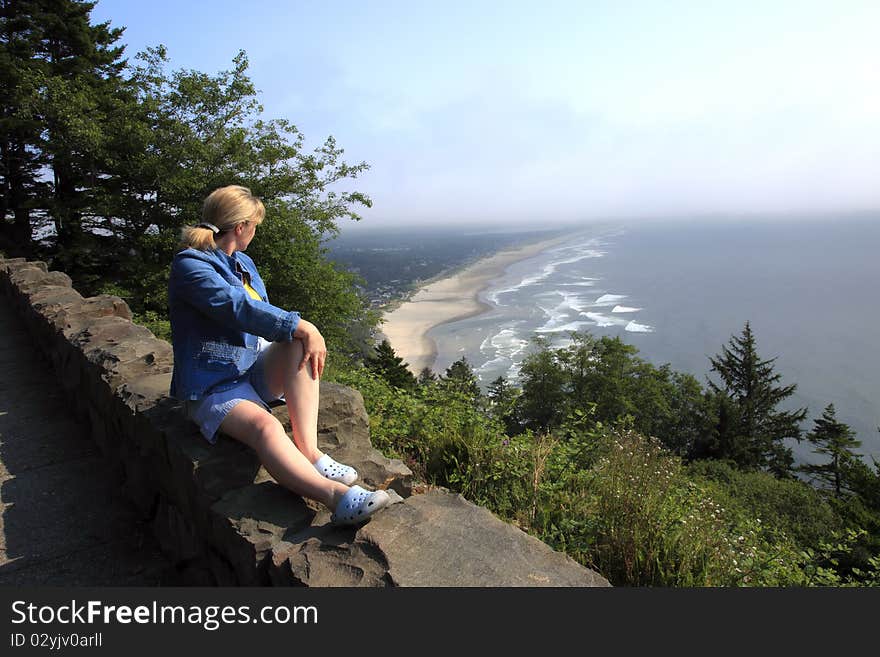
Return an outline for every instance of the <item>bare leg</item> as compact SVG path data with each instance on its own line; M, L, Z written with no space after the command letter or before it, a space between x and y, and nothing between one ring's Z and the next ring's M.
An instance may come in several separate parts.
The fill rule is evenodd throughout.
M254 449L268 472L280 485L300 495L319 501L332 510L335 510L337 503L348 489L344 484L330 480L319 474L303 453L291 443L280 422L262 407L250 401L241 401L226 416L220 426L220 430Z
M267 354L265 371L269 387L274 394L284 394L291 423L294 444L310 463L314 464L323 454L317 447L317 428L320 379L312 379L310 363L300 371L299 366L303 356L303 348L301 340L293 339L290 343L278 342L271 345Z

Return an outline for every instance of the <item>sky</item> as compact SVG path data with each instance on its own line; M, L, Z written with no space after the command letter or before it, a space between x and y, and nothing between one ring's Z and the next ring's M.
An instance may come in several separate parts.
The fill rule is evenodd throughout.
M127 28L122 38L128 57L149 46L167 45L172 69L227 70L238 50L245 50L267 119L284 118L298 126L312 149L332 134L350 163L366 161L371 167L353 186L373 198L373 207L362 212L366 225L457 223L540 226L583 220L757 214L773 216L880 210L880 4L877 0L663 1L352 1L168 1L98 0L91 20Z

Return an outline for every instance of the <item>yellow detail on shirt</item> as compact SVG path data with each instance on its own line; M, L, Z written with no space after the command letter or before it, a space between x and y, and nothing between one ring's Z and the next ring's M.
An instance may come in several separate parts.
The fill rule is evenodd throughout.
M262 300L260 296L256 291L246 280L243 284L246 290L251 297L256 300Z

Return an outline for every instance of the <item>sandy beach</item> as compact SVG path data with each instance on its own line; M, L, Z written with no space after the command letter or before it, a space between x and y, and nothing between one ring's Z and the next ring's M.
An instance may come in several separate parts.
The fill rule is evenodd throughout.
M481 314L491 307L479 300L479 293L488 287L491 281L503 275L510 265L533 256L564 241L565 235L502 251L473 263L460 271L444 278L427 283L409 299L384 315L381 332L389 341L397 355L403 358L413 373L417 374L425 367L433 368L437 353L436 344L427 334L433 327Z

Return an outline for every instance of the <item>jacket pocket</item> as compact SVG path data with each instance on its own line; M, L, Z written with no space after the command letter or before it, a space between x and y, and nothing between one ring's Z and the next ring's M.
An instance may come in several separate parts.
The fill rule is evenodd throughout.
M241 347L219 342L204 342L196 356L196 360L200 368L216 371L224 371L237 370L238 361L240 356Z

